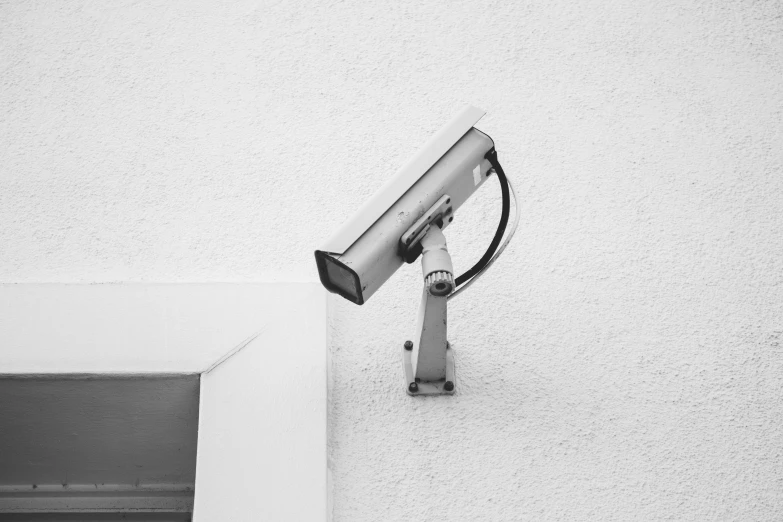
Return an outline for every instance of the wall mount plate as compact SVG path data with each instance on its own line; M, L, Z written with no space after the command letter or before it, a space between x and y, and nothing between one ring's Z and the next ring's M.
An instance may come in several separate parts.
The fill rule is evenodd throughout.
M447 344L446 357L446 378L443 380L427 382L423 381L416 382L413 371L412 364L412 358L413 350L407 350L403 345L402 352L406 392L411 396L444 395L453 395L455 391L455 368L453 355L453 351L450 344ZM416 390L412 390L410 384L416 383ZM449 382L451 383L451 389L447 391L446 387Z

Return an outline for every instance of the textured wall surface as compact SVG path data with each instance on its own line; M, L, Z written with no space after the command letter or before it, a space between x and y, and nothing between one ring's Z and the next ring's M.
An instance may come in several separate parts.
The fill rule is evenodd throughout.
M362 308L337 299L331 302L330 461L334 521L399 520L782 520L783 514L783 7L779 1L547 2L434 1L214 2L3 2L0 16L0 282L215 281L314 280L313 249L466 101L489 111L478 127L494 138L502 161L523 195L521 230L505 254L478 284L452 302L450 328L458 372L456 396L412 400L403 393L399 346L413 328L421 286L418 266L406 266ZM499 215L498 187L491 182L459 212L447 236L458 272L482 255Z

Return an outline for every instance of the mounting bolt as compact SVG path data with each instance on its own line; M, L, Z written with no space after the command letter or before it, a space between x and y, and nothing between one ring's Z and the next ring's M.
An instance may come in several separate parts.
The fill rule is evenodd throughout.
M451 381L446 381L444 384L444 390L449 391L453 391L454 387L454 383Z
M413 345L412 341L408 340L404 342L404 348L409 351L412 350L413 346Z
M418 390L418 386L415 382L411 382L413 383L410 383L408 388L410 392L417 392Z

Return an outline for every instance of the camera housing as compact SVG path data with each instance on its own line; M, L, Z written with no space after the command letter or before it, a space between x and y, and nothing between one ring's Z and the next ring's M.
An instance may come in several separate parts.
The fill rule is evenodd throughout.
M472 127L486 113L477 107L466 106L457 116L430 139L425 146L346 222L336 232L315 254L320 280L326 289L360 305L364 303L406 262L410 263L416 260L421 252L420 240L433 223L443 230L452 222L455 212L484 182L491 172L492 166L485 156L494 149L494 142L489 136Z

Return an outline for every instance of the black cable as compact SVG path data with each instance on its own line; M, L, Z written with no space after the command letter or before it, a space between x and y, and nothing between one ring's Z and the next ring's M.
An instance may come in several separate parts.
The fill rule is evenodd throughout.
M508 222L510 210L510 198L508 182L504 172L497 158L497 153L494 148L484 156L495 170L501 187L502 199L502 208L500 221L495 234L486 252L474 266L455 279L455 286L457 287L466 282L481 271L493 257L503 237Z

